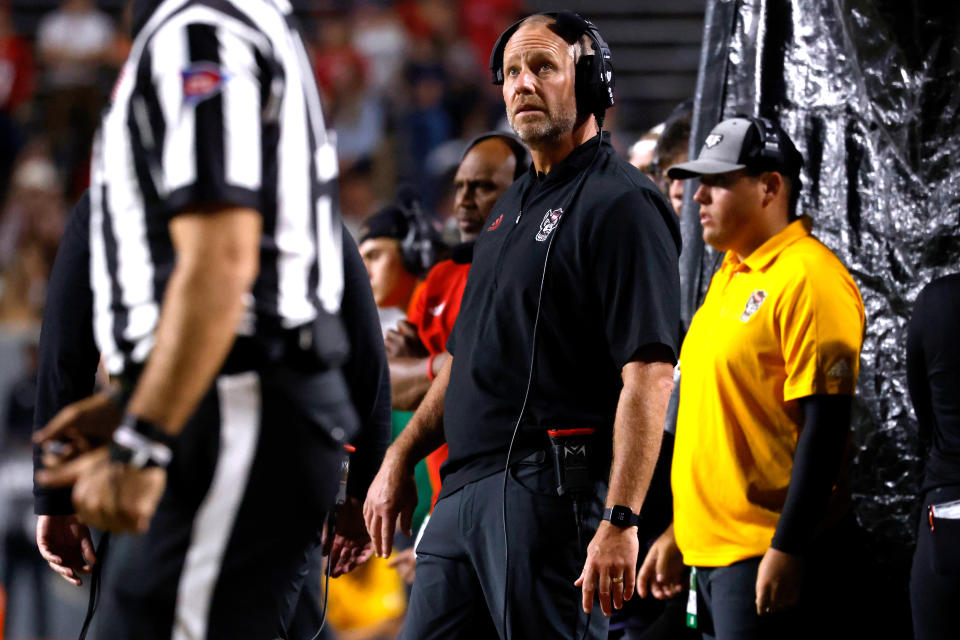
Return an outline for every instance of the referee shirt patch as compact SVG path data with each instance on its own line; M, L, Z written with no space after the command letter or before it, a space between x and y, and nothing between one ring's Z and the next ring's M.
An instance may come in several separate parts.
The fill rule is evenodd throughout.
M195 105L220 93L224 86L231 76L218 65L211 62L194 62L181 71L183 86L184 103Z

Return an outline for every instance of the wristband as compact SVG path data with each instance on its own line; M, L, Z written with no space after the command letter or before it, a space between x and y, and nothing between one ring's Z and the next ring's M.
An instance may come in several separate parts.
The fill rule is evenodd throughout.
M427 374L428 380L432 382L436 377L433 371L433 364L437 354L433 354L429 356L427 364Z
M126 414L120 425L114 432L110 450L110 460L120 462L138 469L156 466L166 468L172 459L174 446L177 441L174 437L164 432L157 426L132 414Z

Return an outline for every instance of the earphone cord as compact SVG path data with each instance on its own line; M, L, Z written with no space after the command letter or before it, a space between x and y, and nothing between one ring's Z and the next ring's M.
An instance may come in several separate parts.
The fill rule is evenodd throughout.
M544 286L552 245L558 233L562 216L550 237L545 257L538 295L538 300L533 327L529 373L521 408L509 444L505 464L502 488L502 514L504 549L504 582L502 624L505 640L510 639L510 630L507 625L509 601L509 547L506 502L506 493L511 457L517 435L528 401L533 379L536 349L537 334ZM597 148L590 163L580 176L573 193L566 206L568 211L582 190L585 179L596 163L603 143L602 135L603 131L599 126ZM581 640L589 628L589 616ZM579 619L579 608L576 618ZM580 534L578 524L578 540Z
M322 610L319 628L311 640L318 640L324 628L326 622L328 609L329 588L332 569L332 564L328 555L326 562L323 592ZM331 542L335 536L335 531L337 515L336 505L328 514L328 535Z

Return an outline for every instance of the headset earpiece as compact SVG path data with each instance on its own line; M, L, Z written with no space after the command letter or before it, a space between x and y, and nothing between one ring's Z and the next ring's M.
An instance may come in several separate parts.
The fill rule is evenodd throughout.
M780 136L775 125L767 118L760 116L756 116L750 118L758 132L760 137L760 143L759 157L764 160L779 164L783 162L783 152L780 142Z
M438 234L431 224L422 208L419 195L412 187L404 185L398 189L398 206L403 213L407 221L408 230L400 245L401 256L404 268L409 272L420 277L425 276L435 262L437 248L441 241Z

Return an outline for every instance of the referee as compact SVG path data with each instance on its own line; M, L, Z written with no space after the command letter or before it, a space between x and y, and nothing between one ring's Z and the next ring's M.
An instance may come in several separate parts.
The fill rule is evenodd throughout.
M339 365L347 353L346 337L338 316L343 286L340 222L334 212L335 152L327 135L309 65L287 4L167 0L145 12L95 143L92 171L90 237L94 332L109 373L122 383L125 410L111 442L37 475L43 484L74 485L73 502L82 521L105 530L143 534L114 538L104 572L100 638L284 638L298 575L334 497L342 443L353 438L358 424ZM94 424L111 410L97 397L67 407L37 438L48 442L76 432L95 439Z

